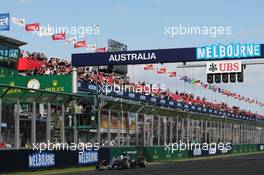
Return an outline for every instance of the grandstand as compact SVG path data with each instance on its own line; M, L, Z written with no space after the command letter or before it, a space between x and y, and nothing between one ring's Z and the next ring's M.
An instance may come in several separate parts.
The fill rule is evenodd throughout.
M12 55L0 56L2 73L0 87L1 91L0 98L0 149L13 149L32 148L35 143L83 143L99 143L102 148L125 148L134 149L139 147L161 149L168 143L177 143L181 141L185 143L230 143L234 145L254 145L251 151L256 151L258 145L264 143L264 133L263 122L264 116L240 109L238 106L231 106L227 104L208 101L205 97L201 97L178 91L174 93L169 90L163 90L159 87L157 91L152 90L149 85L144 82L132 83L126 75L101 72L95 67L87 66L75 67L70 62L59 58L47 58L46 54L36 52L20 51L19 47L27 43L1 36L0 43L1 48L9 44L17 47L11 48L19 51L15 59ZM161 155L152 155L149 160L160 160ZM112 89L115 85L124 87L123 91ZM146 91L135 92L134 89L143 89ZM10 75L10 71L15 72Z

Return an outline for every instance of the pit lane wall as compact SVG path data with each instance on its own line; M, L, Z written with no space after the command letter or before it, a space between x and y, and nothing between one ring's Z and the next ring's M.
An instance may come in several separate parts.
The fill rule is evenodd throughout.
M106 160L110 160L114 157L118 157L122 152L125 152L133 154L143 154L147 160L147 161L151 162L156 161L167 161L178 160L187 159L195 157L213 156L217 155L230 154L236 154L251 153L260 151L264 151L264 144L242 144L238 145L231 145L232 149L229 151L217 151L215 152L211 150L207 151L191 150L180 151L178 150L173 152L168 150L165 150L165 146L142 147L122 147L102 148L101 152L104 149L109 149L108 154L109 152L109 158L105 159ZM106 158L105 154L102 158Z

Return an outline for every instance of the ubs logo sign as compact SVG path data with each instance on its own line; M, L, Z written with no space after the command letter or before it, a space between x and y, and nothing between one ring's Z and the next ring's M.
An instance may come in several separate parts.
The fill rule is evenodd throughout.
M241 61L219 61L215 62L207 62L206 65L206 72L207 74L216 73L237 73L242 71L242 65Z
M218 65L213 63L211 64L210 65L209 70L212 72L214 72L218 70L217 66Z

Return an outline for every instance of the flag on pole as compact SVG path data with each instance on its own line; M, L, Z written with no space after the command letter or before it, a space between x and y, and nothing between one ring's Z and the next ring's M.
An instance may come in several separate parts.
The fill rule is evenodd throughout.
M183 81L187 80L187 76L183 76L179 79L181 80L185 80Z
M237 99L240 98L240 94L235 94L235 97L233 98Z
M203 88L207 89L209 86L209 84L207 83L203 83L201 84Z
M52 35L52 40L65 40L66 36L65 38L65 33L63 32L61 33L60 33Z
M84 40L82 41L77 42L74 44L74 48L77 48L86 47L86 41Z
M70 43L75 44L77 41L77 37L70 37L72 38L68 38L65 42L65 44L69 44Z
M184 81L186 82L190 83L188 84L192 83L192 79L190 78L188 78Z
M199 80L194 80L193 83L195 85L200 85L201 83L201 81ZM209 89L213 89L214 87L213 88L210 84Z
M40 24L38 23L35 23L31 24L26 24L25 26L25 30L28 31L39 31Z
M224 90L224 95L230 96L230 93L232 93L228 90Z
M97 48L96 51L97 52L107 52L107 48L105 47L101 48Z
M169 78L170 77L176 77L176 72L170 72Z
M96 51L96 44L89 44L88 46L88 50L92 51Z
M12 20L13 24L20 26L25 27L25 19L24 18L20 18L12 17Z
M154 69L153 64L146 64L148 65L144 66L144 70L153 70Z
M159 74L165 74L166 72L166 68L161 68L156 72Z

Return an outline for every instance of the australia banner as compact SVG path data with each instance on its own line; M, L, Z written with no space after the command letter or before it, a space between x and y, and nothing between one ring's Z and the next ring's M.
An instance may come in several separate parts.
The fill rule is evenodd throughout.
M6 31L10 30L10 17L9 13L4 13L6 14L0 14L0 31Z

